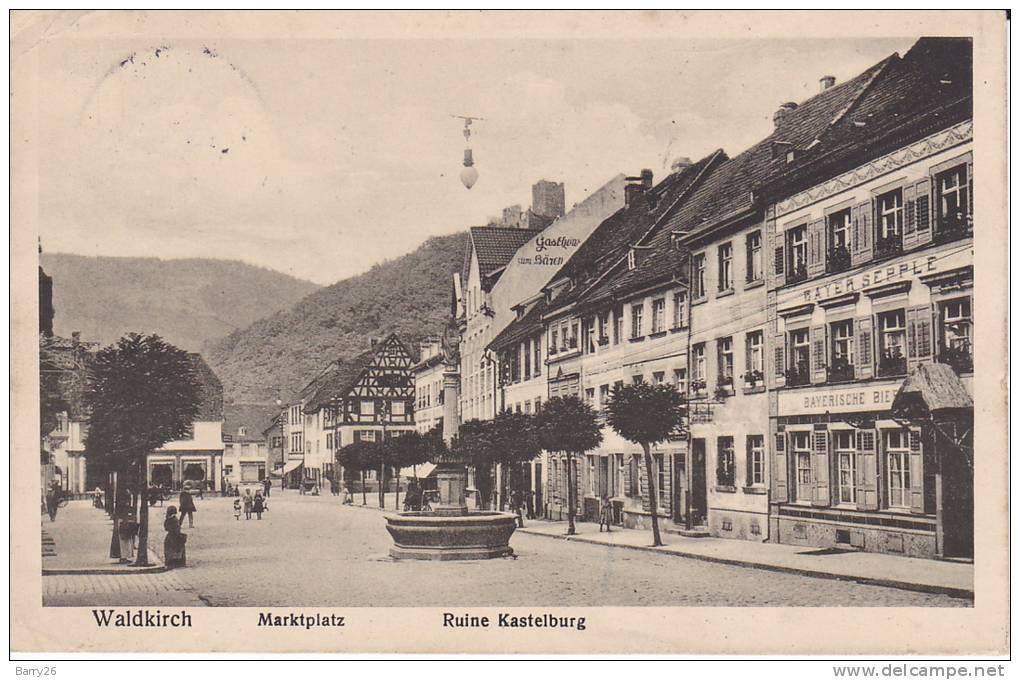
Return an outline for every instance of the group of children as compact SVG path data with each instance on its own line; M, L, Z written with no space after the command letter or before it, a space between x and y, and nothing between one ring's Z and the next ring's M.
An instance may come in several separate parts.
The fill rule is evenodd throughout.
M262 491L257 491L253 497L251 489L247 489L242 497L235 498L233 505L235 520L239 520L243 509L246 521L250 519L254 512L258 520L262 520L262 513L268 511L268 502L262 495Z

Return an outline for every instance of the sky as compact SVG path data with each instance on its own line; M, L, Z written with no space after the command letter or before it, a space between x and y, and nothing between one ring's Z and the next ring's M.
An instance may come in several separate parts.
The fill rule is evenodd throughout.
M416 249L425 239L482 224L511 204L530 205L530 184L541 178L565 182L568 209L618 173L635 175L647 167L661 180L675 157L699 158L720 147L733 156L771 132L773 111L784 101L802 101L818 92L820 76L834 75L840 83L894 52L905 53L915 39L795 40L580 40L508 39L96 40L66 36L41 45L37 67L44 96L37 115L43 150L39 159L40 233L45 251L93 255L208 257L240 260L326 285ZM464 145L461 122L451 114L480 116L471 139L479 180L469 192L459 181Z

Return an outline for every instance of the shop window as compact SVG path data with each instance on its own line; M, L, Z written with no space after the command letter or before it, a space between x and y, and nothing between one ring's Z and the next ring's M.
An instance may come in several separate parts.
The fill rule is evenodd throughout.
M760 231L755 231L748 234L746 238L746 283L752 283L761 280L762 276L762 243Z
M735 472L735 462L734 441L733 437L719 437L717 440L717 465L716 469L717 477L717 485L721 487L735 487L736 483Z
M788 249L787 283L795 283L807 279L807 263L808 259L807 236L807 225L805 224L793 228L787 231Z
M970 207L971 198L969 194L970 190L967 173L967 164L963 163L946 171L937 174L935 178L937 214L936 231L940 237L961 236L971 232L972 218Z
M790 351L789 366L786 372L786 382L789 387L810 384L810 344L809 329L795 329L789 333L789 343Z
M969 297L942 302L939 306L939 311L941 327L940 333L941 339L938 362L952 366L957 373L973 372L971 302Z
M826 256L826 271L830 273L842 272L850 268L851 263L850 246L851 212L849 208L828 215L827 223L827 238L829 247Z
M833 382L841 382L853 380L855 376L854 369L854 320L844 320L830 324L830 350L831 360L828 369L828 381Z
M748 468L747 473L747 486L762 486L765 482L765 462L764 439L763 435L749 435L746 440Z
M838 472L838 503L843 504L855 504L857 500L856 487L856 453L854 431L836 431L833 435L834 454L836 459Z
M666 330L665 323L665 298L660 298L652 301L652 323L651 330L652 334L663 332Z
M876 202L877 218L877 234L874 248L876 258L883 258L901 253L903 249L903 230L904 212L903 193L901 188L879 195Z
M883 434L887 474L887 500L889 508L910 508L910 495L911 485L909 464L910 460L909 435L908 430L885 430Z
M718 363L718 387L723 390L730 391L733 386L733 371L734 367L733 356L733 347L732 338L722 338L717 341Z
M703 300L706 296L706 292L705 279L706 275L705 256L704 252L693 255L692 262L692 274L691 278L692 294L694 300Z
M792 432L790 439L790 449L794 463L795 479L795 501L811 501L813 497L812 483L810 433L806 432Z
M728 291L733 289L732 263L733 249L731 243L723 243L718 248L718 291L723 292Z
M905 312L901 309L878 315L879 337L879 357L878 376L896 376L905 374L907 369L905 348L906 340Z

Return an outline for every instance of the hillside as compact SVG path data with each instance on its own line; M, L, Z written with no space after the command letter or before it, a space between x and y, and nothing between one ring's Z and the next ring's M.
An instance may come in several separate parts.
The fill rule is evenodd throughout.
M58 335L69 336L72 331L81 331L83 339L108 344L130 331L157 333L182 348L198 352L207 344L274 312L287 307L319 288L315 284L266 269L234 261L207 259L170 259L119 257L94 257L44 253L41 257L42 266L54 281L53 291L55 312L54 329Z
M289 309L275 313L211 345L205 354L224 384L226 398L241 402L267 403L275 399L278 392L287 393L304 385L329 362L338 358L348 359L369 348L371 339L396 332L413 353L417 353L417 343L422 336L440 332L449 316L451 275L462 266L466 233L430 238L412 253L375 266L367 272L316 291Z

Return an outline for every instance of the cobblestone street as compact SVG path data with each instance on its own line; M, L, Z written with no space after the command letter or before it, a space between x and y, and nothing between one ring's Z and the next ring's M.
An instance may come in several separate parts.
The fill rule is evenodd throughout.
M234 520L230 499L216 498L199 501L195 527L188 531L188 568L161 574L120 576L44 576L44 602L63 605L114 604L248 606L585 606L610 605L687 606L969 606L968 600L848 582L807 577L516 533L511 542L518 559L456 562L395 562L386 554L391 543L381 511L340 505L336 498L276 491L270 500L271 511L261 520ZM152 541L158 552L162 546L162 532L157 530ZM159 527L162 509L153 508L153 525Z

